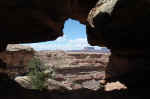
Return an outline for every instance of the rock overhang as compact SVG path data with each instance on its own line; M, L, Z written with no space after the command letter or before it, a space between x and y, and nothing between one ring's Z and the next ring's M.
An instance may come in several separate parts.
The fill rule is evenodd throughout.
M56 1L48 0L43 0L45 1L39 0L31 0L33 1L26 0L16 1L18 0L10 1L12 0L3 1L0 1L1 5L0 12L1 10L0 21L0 26L2 27L0 31L2 33L6 35L1 35L0 39L4 42L11 43L25 43L38 42L52 40L56 40L58 37L63 35L63 32L62 32L64 25L65 20L69 18L73 18L76 19L85 24L86 22L86 18L90 10L95 4L97 0L89 0L86 2L81 1L77 0L68 0L64 2L65 1L54 0ZM8 36L9 34L10 39L7 40Z
M111 49L140 49L141 47L144 48L149 49L150 47L146 45L145 47L144 43L147 43L149 40L148 31L149 33L149 27L148 25L150 21L149 17L150 13L150 6L149 8L150 2L147 0L142 1L140 0L115 0L105 0L104 2L97 3L97 5L93 8L89 14L88 19L89 23L87 26L87 34L89 43L93 45L103 45L108 47Z

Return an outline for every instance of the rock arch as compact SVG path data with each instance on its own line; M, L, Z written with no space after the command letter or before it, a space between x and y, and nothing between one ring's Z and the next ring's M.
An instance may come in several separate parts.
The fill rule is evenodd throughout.
M120 80L127 84L128 87L135 90L138 89L148 89L149 87L145 86L141 86L141 84L149 84L149 81L145 82L145 79L149 77L149 70L150 72L149 63L150 65L149 58L150 54L149 53L150 46L149 45L150 38L149 40L150 7L150 3L149 0L104 0L96 5L98 0L85 0L87 1L79 0L64 0L66 1L60 0L22 0L21 1L15 0L1 0L0 3L0 25L1 27L0 32L1 34L0 38L2 42L0 47L0 51L3 51L8 43L33 42L37 42L50 40L54 40L58 37L63 35L62 30L64 22L67 18L74 18L87 25L87 29L88 41L91 45L101 45L106 46L111 50L112 54L110 58L110 62L106 70L106 78L109 80ZM88 13L92 10L89 16L89 23L85 20L87 20ZM8 40L8 36L12 38ZM5 33L7 35L1 35ZM143 94L144 92L139 91Z

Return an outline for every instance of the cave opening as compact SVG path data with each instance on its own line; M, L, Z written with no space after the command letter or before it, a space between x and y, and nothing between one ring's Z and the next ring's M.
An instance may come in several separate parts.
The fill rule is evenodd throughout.
M146 78L149 78L149 59L149 43L148 45L149 37L149 26L147 25L150 21L149 15L150 3L148 0L134 0L89 0L85 1L77 0L69 0L65 1L55 0L40 0L33 2L21 2L15 1L10 2L10 0L6 1L2 0L1 4L2 6L1 10L0 23L2 27L0 30L2 34L5 34L12 38L11 40L7 39L4 35L1 35L0 46L0 73L2 72L8 74L8 76L0 74L0 88L2 91L0 94L0 98L5 99L48 99L46 98L55 99L87 99L92 98L97 99L101 98L102 99L142 99L149 95L149 80ZM95 66L94 68L90 68L99 62L101 66L105 65L103 55L92 54L86 53L87 54L79 53L70 53L67 56L64 51L60 51L56 52L52 51L45 53L38 53L32 50L20 50L20 48L13 48L12 47L13 51L6 51L7 44L25 43L36 42L40 42L39 45L36 43L27 45L34 45L41 49L37 49L40 51L43 49L46 51L50 49L55 50L76 51L81 47L75 45L81 45L83 49L84 45L85 46L83 42L87 41L80 38L79 41L72 38L63 45L64 41L61 41L65 38L75 36L73 33L69 36L64 36L57 39L54 43L58 43L59 40L60 42L59 48L52 44L48 47L49 42L42 42L40 41L55 40L57 37L62 35L61 31L65 20L69 17L79 20L83 23L86 23L88 14L91 17L88 21L91 23L87 23L87 28L88 40L92 45L98 45L102 44L107 47L111 49L111 54L109 64L105 70L105 74L106 78L105 88L109 87L110 85L114 85L113 81L120 81L125 83L128 88L121 86L124 89L119 88L115 89L108 89L108 91L101 90L95 91L97 87L94 85L98 85L98 87L104 88L104 86L99 86L99 82L103 83L98 79L103 77L104 72L100 71L100 74L95 72L95 70L100 70ZM62 80L62 83L56 83L64 90L51 91L29 90L25 89L19 85L13 80L8 78L13 75L21 76L25 76L27 73L22 73L21 66L33 57L35 54L42 57L47 63L47 58L50 59L55 58L50 63L54 62L54 64L47 64L45 65L58 66L58 68L50 68L57 71L50 77L54 76L55 80ZM83 51L84 53L90 50L95 51L92 46L87 45ZM88 70L93 70L89 77L84 70ZM84 69L77 67L82 61ZM49 73L53 73L53 71L44 71L45 74ZM41 72L44 68L38 67L37 69ZM27 5L33 3L33 9ZM53 82L54 80L50 79L45 79L49 82ZM61 74L56 76L57 72L64 74L63 77ZM94 58L99 56L100 62ZM72 58L70 59L75 61L70 63L71 62L67 58ZM25 77L20 81L27 81ZM78 43L70 43L74 41L78 41ZM69 43L69 47L63 48ZM72 45L76 49L70 49ZM45 45L49 49L44 49ZM16 69L20 74L16 74ZM87 82L82 83L83 79ZM106 67L101 67L101 70L105 68ZM66 79L64 76L70 77ZM81 91L79 87L83 87ZM71 71L68 76L68 71ZM71 83L72 80L76 83ZM31 16L31 9L33 13ZM73 87L75 90L71 91ZM93 25L95 28L90 27ZM34 19L34 24L32 20L32 19ZM70 68L67 66L73 66ZM74 79L71 80L72 76ZM88 90L90 89L95 89L94 90ZM10 11L8 11L8 7ZM119 83L117 82L117 86ZM75 29L78 30L79 28ZM44 35L43 30L45 33ZM111 83L107 82L110 81Z
M55 78L53 79L47 79L53 83L57 83L56 85L50 85L48 86L49 90L53 90L57 89L61 90L64 88L68 90L79 90L84 88L87 89L93 90L97 90L102 87L101 86L99 82L100 82L100 80L104 79L105 73L104 71L107 64L109 60L110 51L106 48L105 47L91 46L88 43L86 33L86 26L82 24L78 21L72 19L68 19L64 24L64 30L63 28L64 36L60 37L54 41L41 42L37 43L31 43L17 44L13 45L13 44L8 45L7 49L8 53L3 51L1 56L0 54L1 59L5 60L7 66L6 66L9 71L5 71L10 74L8 75L23 87L29 89L33 89L31 88L32 83L26 81L30 80L29 76L27 75L29 71L25 66L28 66L28 62L30 62L34 56L38 57L44 64L44 66L48 66L53 70L55 70ZM45 72L50 72L49 69L44 71ZM34 50L34 53L31 51ZM24 47L23 49L21 48Z
M91 49L100 50L105 52L109 52L109 51L106 47L92 46L89 44L88 44L86 32L86 27L85 25L80 23L79 21L69 18L69 19L65 21L63 31L64 35L62 36L57 38L56 40L52 41L42 42L36 43L32 43L22 44L25 45L30 46L34 48L34 49L38 51L43 50L59 50L68 51L66 50L77 51L84 50L85 48L89 48L89 50Z

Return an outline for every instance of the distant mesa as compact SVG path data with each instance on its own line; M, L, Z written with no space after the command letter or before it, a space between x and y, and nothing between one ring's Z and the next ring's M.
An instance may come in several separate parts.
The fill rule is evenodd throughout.
M96 49L93 47L84 47L84 49L83 50L87 52L93 52L106 53L110 53L110 50L105 47L103 47L100 49Z
M103 46L100 50L102 51L100 52L106 53L110 53L110 50L108 48L104 47Z
M93 47L84 47L85 48L82 50L88 51L92 51L96 49Z
M81 50L69 50L69 52L91 52L104 53L110 53L110 50L105 47L101 47L101 49L94 49L96 48L89 46L91 47L88 46L86 47L85 47Z

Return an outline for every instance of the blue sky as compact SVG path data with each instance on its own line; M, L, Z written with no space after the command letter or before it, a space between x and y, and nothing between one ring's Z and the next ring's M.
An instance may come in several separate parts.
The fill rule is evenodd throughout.
M64 35L63 37L59 37L57 40L53 41L43 42L38 43L22 44L25 45L30 46L34 48L36 50L78 50L82 49L87 46L90 46L87 41L86 36L86 26L82 24L80 24L80 22L70 19L69 19L65 22L64 26L64 30L63 28ZM100 49L100 47L95 46L96 49Z

